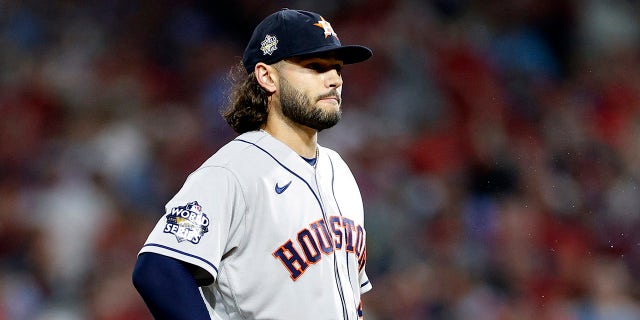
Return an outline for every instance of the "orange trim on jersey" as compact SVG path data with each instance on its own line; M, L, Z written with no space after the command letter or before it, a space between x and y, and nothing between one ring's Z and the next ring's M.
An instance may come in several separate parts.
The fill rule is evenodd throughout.
M329 219L331 226L331 231L333 232L334 236L334 247L339 250L342 249L342 245L344 236L342 230L342 221L341 217L337 216L331 216ZM336 229L336 225L337 223L337 227Z
M272 255L282 263L289 272L292 280L295 281L305 272L309 265L302 257L302 255L295 249L291 240L289 240L273 252Z
M360 258L365 241L364 238L364 230L362 226L358 225L356 234L355 249L355 253L357 258Z
M316 236L317 242L323 254L328 255L334 252L335 248L334 247L333 239L329 230L328 229L324 220L320 219L312 223L311 227L314 231Z
M345 250L348 252L355 253L354 240L355 223L353 220L343 217L342 218L342 226L344 227L345 233L345 242L346 246Z
M302 248L304 254L306 258L306 262L310 264L315 264L321 260L321 251L319 248L317 243L310 230L305 228L299 232L297 238L298 242Z

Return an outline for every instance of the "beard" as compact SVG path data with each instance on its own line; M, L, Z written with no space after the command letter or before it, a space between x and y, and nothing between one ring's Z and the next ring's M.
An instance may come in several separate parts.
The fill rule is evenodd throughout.
M300 91L293 87L286 79L282 78L280 85L280 103L283 115L290 120L296 123L309 127L318 131L318 132L332 127L338 123L341 117L341 111L339 107L337 110L325 110L314 105L311 100ZM332 89L330 93L317 97L317 100L330 96L338 97L338 104L340 104L340 98L336 90Z

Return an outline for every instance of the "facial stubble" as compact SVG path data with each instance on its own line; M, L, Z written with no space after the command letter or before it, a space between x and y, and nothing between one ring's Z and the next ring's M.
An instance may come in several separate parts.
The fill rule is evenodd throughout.
M321 131L332 127L338 123L341 117L341 111L339 107L334 110L325 110L316 105L306 96L300 91L295 88L285 79L281 77L280 88L280 103L283 115L293 122ZM340 97L334 89L327 94L316 97L316 102L327 97L336 97L339 106L340 104Z

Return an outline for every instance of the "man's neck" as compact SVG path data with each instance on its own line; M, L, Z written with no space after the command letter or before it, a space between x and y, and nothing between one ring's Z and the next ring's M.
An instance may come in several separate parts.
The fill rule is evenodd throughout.
M282 122L271 121L267 121L267 125L262 129L291 148L295 152L301 156L307 158L313 158L316 156L317 140L317 131L307 127L295 124L290 125Z

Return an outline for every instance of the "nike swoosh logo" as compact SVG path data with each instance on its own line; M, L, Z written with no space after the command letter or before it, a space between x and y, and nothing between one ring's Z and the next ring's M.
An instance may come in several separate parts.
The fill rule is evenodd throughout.
M276 182L275 189L276 193L279 194L283 193L290 185L292 181L289 181L287 184L281 187Z

